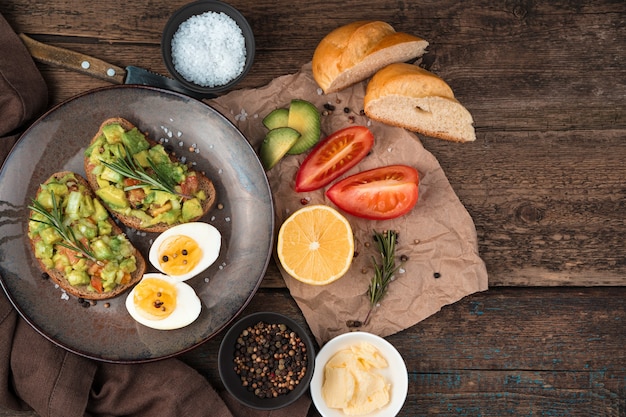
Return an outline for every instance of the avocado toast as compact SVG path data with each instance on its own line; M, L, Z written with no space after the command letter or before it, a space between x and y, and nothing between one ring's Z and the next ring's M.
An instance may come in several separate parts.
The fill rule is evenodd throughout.
M194 221L206 214L214 204L216 196L214 184L202 173L191 169L166 151L162 145L149 138L128 120L121 118L112 118L104 121L85 152L84 162L87 179L94 192L110 212L125 225L142 231L161 232L175 225Z
M34 254L41 267L49 277L68 293L78 297L95 300L113 298L140 281L146 268L145 259L127 238L95 196L85 178L68 170L54 174L39 186L36 196L32 203L28 227L28 237Z

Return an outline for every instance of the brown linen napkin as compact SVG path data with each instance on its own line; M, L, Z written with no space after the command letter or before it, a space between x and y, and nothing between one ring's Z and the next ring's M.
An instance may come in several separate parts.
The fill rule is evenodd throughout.
M347 215L354 232L356 256L348 273L336 282L319 287L302 284L280 269L288 289L301 309L318 343L322 344L337 335L356 329L386 336L411 326L469 294L486 290L488 285L486 268L478 253L477 237L472 219L456 195L435 157L423 147L416 135L405 130L370 121L362 112L366 83L362 82L339 93L323 95L312 78L311 67L309 62L296 74L279 77L263 88L236 91L209 101L211 105L232 121L242 132L257 151L267 131L261 121L274 108L287 107L291 100L297 98L311 101L321 112L328 103L336 108L331 114L322 114L322 132L326 135L352 124L367 125L376 138L373 152L343 177L367 169L394 164L406 164L414 167L420 172L419 201L411 213L397 219L384 221L370 221ZM364 321L370 308L366 294L373 272L372 255L378 259L372 237L374 231L395 230L399 232L397 256L405 256L408 260L397 274L380 306L375 309L369 323L359 328L352 327L355 321ZM277 228L292 213L303 206L303 202L333 205L324 195L324 189L306 193L295 193L294 188L295 174L305 155L286 157L267 173L275 204ZM464 145L452 144L461 152Z
M42 112L47 104L47 86L25 47L2 15L0 15L0 51L2 55L0 62L0 109L0 137L4 136Z
M49 342L19 317L4 292L0 289L0 407L16 410L35 410L40 417L124 416L205 417L305 417L312 401L305 395L290 407L270 412L253 410L240 405L227 393L218 394L202 375L178 359L170 359L144 364L123 365L100 363L71 353ZM43 112L47 97L47 88L36 67L17 36L0 14L0 85L0 164L3 162L18 136L18 132L27 127L27 122ZM6 209L0 201L0 210ZM10 61L3 57L11 57Z

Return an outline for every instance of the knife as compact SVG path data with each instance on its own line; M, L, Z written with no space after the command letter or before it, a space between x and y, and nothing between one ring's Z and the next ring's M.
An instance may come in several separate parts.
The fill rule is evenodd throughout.
M198 93L188 89L178 81L162 75L134 66L119 67L93 57L73 51L39 42L22 33L19 36L33 58L44 63L58 66L79 72L116 84L134 84L152 86L179 92L197 99L212 98L216 95Z

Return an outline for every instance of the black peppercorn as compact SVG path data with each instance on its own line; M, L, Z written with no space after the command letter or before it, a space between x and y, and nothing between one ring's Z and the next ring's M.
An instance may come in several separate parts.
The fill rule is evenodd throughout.
M243 330L237 340L237 347L234 357L234 371L240 376L242 385L259 398L274 398L292 391L304 376L307 369L307 359L306 346L298 335L283 324L271 324L260 322Z

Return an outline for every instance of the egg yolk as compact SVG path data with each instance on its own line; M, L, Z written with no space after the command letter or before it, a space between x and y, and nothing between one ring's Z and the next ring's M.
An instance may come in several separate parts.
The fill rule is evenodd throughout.
M166 238L159 247L159 262L163 272L171 276L175 276L185 274L189 272L197 266L202 256L202 251L195 240L187 236L181 235L177 235Z
M157 278L145 278L135 287L133 301L139 314L150 320L160 320L169 316L176 309L177 291L174 284Z

